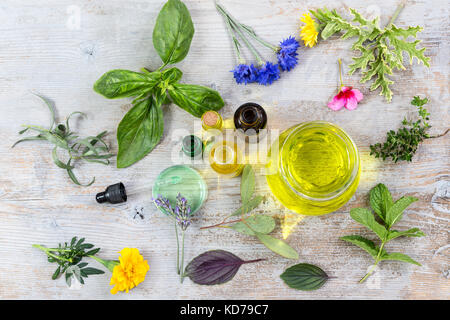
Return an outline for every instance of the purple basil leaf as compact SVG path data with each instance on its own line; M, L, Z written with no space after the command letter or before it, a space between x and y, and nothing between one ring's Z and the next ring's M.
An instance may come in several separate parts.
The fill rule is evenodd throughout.
M194 283L202 285L212 285L221 284L230 281L236 274L242 264L260 261L263 259L247 261L241 259L232 253L222 250L210 250L194 258L187 266L183 275L190 278Z

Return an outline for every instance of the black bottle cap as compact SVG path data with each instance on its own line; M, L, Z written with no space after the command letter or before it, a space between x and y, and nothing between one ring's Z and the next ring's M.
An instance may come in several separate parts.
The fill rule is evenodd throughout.
M101 192L96 195L96 201L99 203L103 203L108 202L112 204L122 203L127 201L127 197L125 187L122 182L108 186L104 192Z

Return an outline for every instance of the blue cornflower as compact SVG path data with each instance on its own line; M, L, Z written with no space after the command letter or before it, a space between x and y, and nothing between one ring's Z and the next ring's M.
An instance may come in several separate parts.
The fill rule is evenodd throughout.
M280 72L278 66L278 64L271 64L273 63L267 61L266 64L259 69L259 73L257 78L257 82L260 84L265 85L269 85L273 83L275 81L280 78Z
M298 61L297 55L298 55L297 51L299 44L294 37L290 36L290 37L280 42L280 48L277 53L278 62L280 67L283 71L289 71L297 65Z
M244 83L245 84L251 83L256 81L258 74L258 70L253 64L249 65L244 64L240 64L235 67L236 68L230 71L234 73L234 76L235 79L238 84Z

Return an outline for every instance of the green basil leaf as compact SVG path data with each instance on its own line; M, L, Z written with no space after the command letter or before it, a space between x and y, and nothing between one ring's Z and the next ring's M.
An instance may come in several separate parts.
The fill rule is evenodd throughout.
M417 228L413 228L405 231L390 230L388 236L387 241L389 241L398 237L404 236L411 237L421 237L426 235L419 229Z
M285 242L276 238L263 234L255 232L256 237L269 249L274 252L286 258L293 259L298 259L299 257L297 252Z
M389 227L393 225L397 222L401 220L403 213L404 210L412 203L418 200L417 198L408 196L407 197L403 197L398 200L391 206L387 212L386 217L386 222Z
M196 85L190 85L177 83L168 88L169 94L173 102L183 109L196 117L200 118L204 112L211 110L218 111L224 106L224 102L218 92L207 87Z
M377 234L380 239L384 240L387 234L387 231L385 227L377 222L375 220L373 213L369 210L365 208L355 208L350 210L350 216L357 222L365 226L369 229Z
M251 198L254 192L255 184L255 175L251 165L246 164L244 168L242 173L240 189L241 195L242 203L247 203Z
M255 232L263 234L268 234L274 230L275 226L275 221L272 216L260 215L255 215L244 219L244 222L237 222L231 226L232 229L243 234L255 236Z
M177 82L181 79L183 74L182 71L175 67L174 67L167 69L162 72L162 79L170 84Z
M405 262L421 266L421 264L413 259L407 255L400 253L395 252L393 253L385 253L381 256L381 260L393 260Z
M369 253L372 257L376 258L378 254L379 250L379 248L375 246L375 244L370 240L358 235L349 235L351 236L346 236L340 237L341 240L349 242L361 248Z
M118 127L117 136L119 147L117 158L117 167L120 168L128 167L141 159L151 151L159 142L163 133L163 114L159 104L154 103L153 97L137 103L133 108L129 110L120 123Z
M383 221L386 221L386 214L389 209L393 204L393 202L391 194L387 188L384 184L379 184L373 188L370 192L370 204L372 208L378 215Z
M320 268L310 264L302 263L290 267L285 270L279 277L290 287L294 289L305 291L309 291L316 290L323 286L325 282L329 279L328 275Z
M185 4L178 0L168 0L159 13L153 32L153 43L154 47L165 64L173 64L181 61L187 56L194 33L194 28L190 14Z
M246 203L245 203L230 216L232 216L243 215L249 212L255 208L261 203L264 198L263 196L255 196L255 197Z
M109 99L113 99L120 98L137 96L151 91L155 85L161 80L161 72L144 73L140 73L127 70L116 69L105 73L94 83L94 90L98 93Z

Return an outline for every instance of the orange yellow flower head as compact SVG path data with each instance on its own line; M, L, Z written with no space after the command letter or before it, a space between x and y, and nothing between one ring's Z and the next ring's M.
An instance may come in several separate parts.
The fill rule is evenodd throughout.
M129 290L135 287L140 283L144 281L146 273L149 269L149 266L147 262L139 252L139 250L135 248L125 248L120 251L119 264L114 267L113 272L110 283L110 285L116 285L111 290L111 294L115 294L119 291L125 291L128 293Z
M301 38L304 42L305 46L313 47L317 42L317 38L319 33L319 29L317 23L311 18L310 14L303 14L303 15L300 20L301 22L305 23L305 25L301 27L301 31L300 34Z

